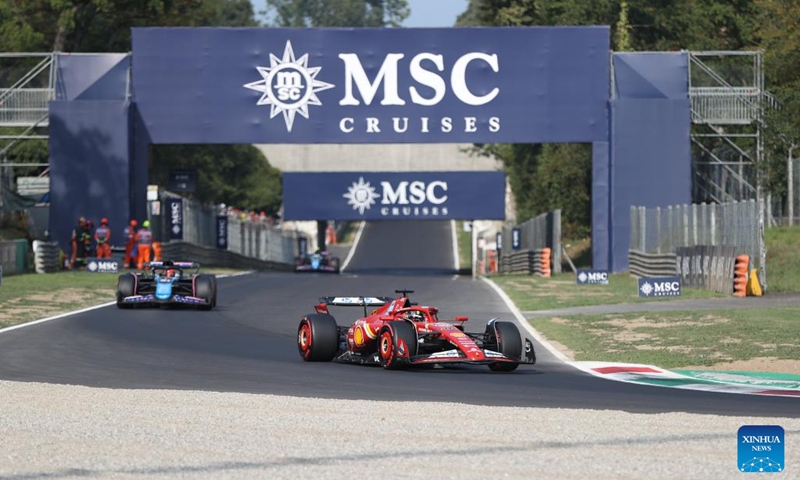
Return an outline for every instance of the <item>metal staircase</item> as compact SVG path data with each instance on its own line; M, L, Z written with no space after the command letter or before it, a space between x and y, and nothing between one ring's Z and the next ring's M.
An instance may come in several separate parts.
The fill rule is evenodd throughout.
M14 148L24 141L34 139L48 139L47 127L49 126L49 101L55 99L56 71L56 53L0 53L0 189L12 189L14 178L14 167L46 167L47 163L21 163L15 161Z
M774 99L764 89L764 77L761 51L740 52L736 51L704 51L700 52L689 52L689 92L691 104L693 159L693 202L698 203L704 202L719 203L755 199L757 195L757 174L754 164L760 160L763 152L761 133L763 108L776 105Z

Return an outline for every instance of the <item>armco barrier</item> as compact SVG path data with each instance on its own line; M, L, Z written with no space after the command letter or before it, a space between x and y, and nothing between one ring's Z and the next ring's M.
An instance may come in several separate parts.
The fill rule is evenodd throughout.
M189 261L199 262L202 266L209 266L250 270L270 270L291 271L295 269L293 265L250 258L234 252L213 248L206 247L186 242L170 242L162 245L162 252L164 260Z
M629 250L629 265L630 273L637 278L646 277L673 276L677 274L676 257L675 253L665 254L649 254L638 252L633 250Z

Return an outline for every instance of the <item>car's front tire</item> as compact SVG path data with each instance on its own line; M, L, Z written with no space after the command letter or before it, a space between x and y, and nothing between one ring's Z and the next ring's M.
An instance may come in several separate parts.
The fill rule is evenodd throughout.
M216 279L210 275L201 274L195 279L194 292L194 296L205 299L207 303L198 307L202 310L210 310L215 306L216 286Z
M117 298L117 307L121 309L129 308L133 305L124 303L124 298L136 295L136 278L134 274L128 273L118 276L118 283L116 296Z
M405 369L410 366L410 357L416 355L417 351L417 333L415 328L411 323L403 321L393 321L385 324L380 331L378 337L378 351L379 363L383 368L391 370Z
M487 325L486 334L488 343L496 343L498 352L509 358L520 359L523 351L522 338L516 325L511 322L500 321L496 321ZM488 365L491 370L497 372L508 372L516 370L519 364L508 362L493 362Z

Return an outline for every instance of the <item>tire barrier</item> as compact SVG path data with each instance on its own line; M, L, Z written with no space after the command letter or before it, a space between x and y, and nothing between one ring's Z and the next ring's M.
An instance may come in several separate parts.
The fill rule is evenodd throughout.
M733 296L742 298L746 297L747 293L749 262L749 255L738 255L735 260L733 284Z
M60 269L59 258L59 247L57 242L45 242L37 240L33 242L35 273L52 273L56 272Z
M673 276L678 274L676 264L676 254L672 253L666 254L650 254L629 250L629 269L631 274L637 278L646 277L650 277Z
M541 275L544 277L551 277L551 249L546 247L538 250L539 254L539 260L541 267Z
M542 248L540 249L519 251L511 254L504 254L500 255L499 268L500 273L512 273L537 274L546 277L550 277L552 260L551 259L552 251L548 248Z

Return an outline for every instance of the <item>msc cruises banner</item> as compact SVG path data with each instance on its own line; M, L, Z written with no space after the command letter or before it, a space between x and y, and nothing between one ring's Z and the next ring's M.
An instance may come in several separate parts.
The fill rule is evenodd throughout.
M492 171L488 172L411 172L401 173L379 172L294 173L288 172L283 174L284 216L285 220L392 220L415 219L419 220L466 219L505 219L505 173Z
M607 104L609 93L609 27L584 27L464 28L426 29L133 28L132 84L137 105L153 143L389 143L590 142L607 140Z

